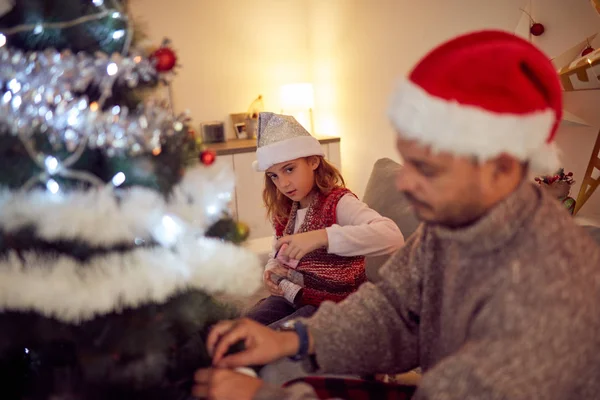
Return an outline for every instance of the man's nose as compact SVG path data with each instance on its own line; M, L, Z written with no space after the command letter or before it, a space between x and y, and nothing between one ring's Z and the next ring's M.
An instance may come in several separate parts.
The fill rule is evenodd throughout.
M413 176L403 167L396 175L395 184L398 191L406 192L410 192L414 190L416 185L416 182Z

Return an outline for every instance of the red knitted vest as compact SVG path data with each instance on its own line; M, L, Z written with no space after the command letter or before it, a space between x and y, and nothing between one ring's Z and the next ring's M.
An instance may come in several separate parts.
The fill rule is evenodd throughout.
M297 269L304 276L304 288L300 303L318 306L322 302L326 300L339 302L358 289L360 285L366 281L365 266L365 256L344 257L328 253L326 248L320 248L306 255L300 260ZM338 202L346 194L351 192L344 188L338 188L333 190L327 195L320 193L315 194L307 212L305 219L297 233L323 229L337 223L336 212ZM293 234L299 202L294 202L288 218L281 223L274 225L277 238Z

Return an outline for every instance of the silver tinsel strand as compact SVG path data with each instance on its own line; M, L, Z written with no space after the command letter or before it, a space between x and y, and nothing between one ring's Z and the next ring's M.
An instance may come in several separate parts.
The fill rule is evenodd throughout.
M83 143L92 148L104 149L108 155L124 154L133 156L149 152L160 153L161 139L183 129L186 115L175 116L167 109L156 104L148 104L135 110L116 105L106 111L102 110L105 101L112 96L114 85L134 88L141 84L158 80L158 74L151 62L139 54L134 53L127 57L116 54L109 56L100 52L93 56L82 53L74 54L69 51L58 52L50 49L42 52L28 52L2 47L0 51L0 87L5 89L0 98L0 124L6 125L0 132L15 135L25 142L36 132L44 132L52 143L64 144L68 151L76 151ZM87 90L91 84L100 90L100 100L91 103L87 97L76 95Z

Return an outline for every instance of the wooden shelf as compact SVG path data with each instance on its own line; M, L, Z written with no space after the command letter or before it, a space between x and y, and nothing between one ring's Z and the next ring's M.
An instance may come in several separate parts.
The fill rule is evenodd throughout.
M233 139L225 142L206 144L207 147L214 150L219 155L227 155L244 153L256 151L256 139ZM340 142L340 138L332 136L315 136L321 144L326 144Z

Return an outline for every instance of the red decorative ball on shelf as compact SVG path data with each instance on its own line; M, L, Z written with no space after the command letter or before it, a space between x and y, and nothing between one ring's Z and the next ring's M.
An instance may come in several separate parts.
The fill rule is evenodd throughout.
M530 28L530 31L532 35L536 36L540 36L545 32L545 28L543 24L539 23L533 23Z
M171 48L167 47L160 47L155 51L151 54L150 59L154 64L157 71L162 72L167 72L173 69L177 62L177 57L175 53Z
M201 152L199 157L201 162L205 165L208 166L212 165L215 162L216 158L216 153L214 150L208 149Z
M590 47L592 46L588 46L582 51L581 55L582 57L587 55L594 51L594 48Z

